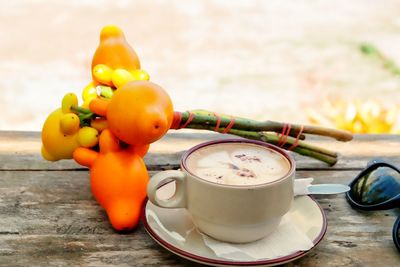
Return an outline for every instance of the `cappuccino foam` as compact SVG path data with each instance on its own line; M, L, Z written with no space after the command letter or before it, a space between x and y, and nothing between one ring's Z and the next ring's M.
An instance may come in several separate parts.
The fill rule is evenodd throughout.
M275 181L287 175L290 169L290 164L287 158L281 154L269 148L248 143L221 143L203 147L191 153L186 160L186 165L191 173L201 178L214 183L230 185L254 185L268 183Z

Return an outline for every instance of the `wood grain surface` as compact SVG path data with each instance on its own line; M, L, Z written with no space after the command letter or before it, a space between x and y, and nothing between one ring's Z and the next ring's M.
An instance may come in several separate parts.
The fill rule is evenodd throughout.
M69 160L52 163L42 160L40 156L40 134L35 132L0 132L0 266L198 266L165 250L152 240L141 225L131 233L119 234L111 228L104 212L92 197L90 190L88 171ZM353 210L347 203L343 195L316 197L328 217L328 230L322 242L306 256L285 266L400 266L400 255L394 247L391 235L393 223L400 214L399 210L364 212ZM340 143L314 138L314 143L335 149L342 154L339 163L333 167L299 156L295 156L298 164L297 178L314 177L316 183L348 183L366 164L373 157L381 157L400 165L400 136L391 136L363 135L348 143ZM223 135L200 133L171 133L152 146L150 153L146 157L146 162L151 170L151 175L162 169L173 169L178 168L181 153L192 146L206 140L230 137Z

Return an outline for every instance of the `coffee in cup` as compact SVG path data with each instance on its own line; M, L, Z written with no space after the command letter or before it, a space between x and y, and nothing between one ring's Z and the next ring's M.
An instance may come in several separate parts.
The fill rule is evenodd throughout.
M173 170L160 172L150 179L147 190L149 200L157 206L167 208L186 208L200 231L216 239L227 242L240 243L255 241L264 237L276 229L282 218L290 209L293 199L293 186L295 170L295 162L285 151L273 145L258 141L243 139L229 139L224 140L205 142L190 149L181 157L181 170ZM174 180L177 187L175 193L170 199L159 199L155 191L163 185Z
M288 159L281 154L270 148L253 144L245 143L221 143L207 146L192 152L186 159L186 166L191 173L200 178L219 184L242 186L255 185L273 182L285 176L290 171L290 164Z

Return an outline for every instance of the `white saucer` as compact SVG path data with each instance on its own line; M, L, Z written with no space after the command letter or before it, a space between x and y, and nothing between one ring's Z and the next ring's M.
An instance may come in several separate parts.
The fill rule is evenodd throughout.
M145 228L152 238L163 247L173 253L189 260L204 264L218 266L270 266L287 263L305 255L317 245L322 239L325 234L327 227L327 222L326 217L322 209L316 201L311 196L297 196L294 201L291 209L288 215L297 228L313 241L314 246L310 250L304 251L295 251L290 254L278 258L268 259L261 259L256 261L245 259L237 261L228 260L217 256L210 248L206 246L201 235L198 231L192 231L195 227L188 212L184 209L170 209L160 208L147 201L142 220ZM160 188L157 193L161 198L171 196L174 191L174 184L170 183Z

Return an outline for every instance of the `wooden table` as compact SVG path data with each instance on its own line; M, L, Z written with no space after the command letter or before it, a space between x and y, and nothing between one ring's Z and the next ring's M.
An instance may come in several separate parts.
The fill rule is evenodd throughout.
M40 132L0 132L0 266L102 266L107 265L132 266L191 266L196 265L165 250L152 240L141 225L130 234L118 234L110 226L103 210L98 205L91 195L87 169L80 167L71 160L52 163L44 161L40 155ZM400 255L393 244L391 234L393 224L396 218L400 214L399 210L368 212L357 211L350 208L343 195L317 197L328 218L328 230L323 240L310 254L286 266L400 266ZM295 155L298 165L297 178L314 177L317 183L348 183L366 164L373 157L378 156L400 165L400 136L378 135L362 135L347 143L340 143L325 139L313 139L312 142L339 151L342 155L339 162L333 167L329 167L324 164L311 159ZM168 135L153 145L145 159L151 175L160 170L178 168L180 156L184 150L205 140L230 137L226 135L208 133L195 134L180 131Z

